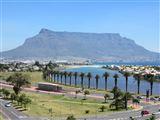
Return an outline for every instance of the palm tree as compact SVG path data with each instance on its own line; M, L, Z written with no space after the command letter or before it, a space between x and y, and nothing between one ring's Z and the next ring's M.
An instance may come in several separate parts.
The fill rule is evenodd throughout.
M80 74L81 80L81 85L82 91L84 89L83 84L83 80L85 75L82 71Z
M74 72L73 76L75 77L75 86L77 86L77 80L78 72Z
M54 80L55 83L56 80L56 71L52 71L53 76Z
M107 85L109 74L110 73L106 72L103 74L103 76L105 79L105 90L107 90Z
M117 88L118 86L117 87L118 78L119 78L118 74L116 74L112 77L115 79L115 86L113 86Z
M95 76L96 82L96 89L98 89L98 83L100 76L98 74Z
M146 74L147 81L150 83L150 95L152 95L153 88L153 84L155 80L155 78L153 74Z
M130 73L128 72L124 72L126 73L123 73L124 78L125 76L126 82L126 94L128 91L128 78L130 75ZM127 105L128 107L127 102L127 94L125 97L125 107L127 111L128 108Z
M69 83L71 87L71 82L72 72L69 72L68 75L69 79L70 77L70 82Z
M65 81L65 85L66 85L66 81L68 73L68 72L65 71L63 74L64 74Z
M88 88L90 88L90 81L92 77L92 74L90 72L87 74L88 80Z
M134 80L137 80L137 94L141 93L140 92L140 83L142 75L140 74L135 74L132 76L136 79Z
M61 83L62 85L62 81L64 73L62 72L60 72L60 75Z
M58 71L56 71L57 78L57 82L59 82L59 78L60 72Z

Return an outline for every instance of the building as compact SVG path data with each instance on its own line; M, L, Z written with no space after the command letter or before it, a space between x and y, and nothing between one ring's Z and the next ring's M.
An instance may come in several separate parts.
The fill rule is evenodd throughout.
M38 88L39 90L52 91L61 91L62 89L62 87L60 85L56 84L49 83L45 82L39 82L38 84Z

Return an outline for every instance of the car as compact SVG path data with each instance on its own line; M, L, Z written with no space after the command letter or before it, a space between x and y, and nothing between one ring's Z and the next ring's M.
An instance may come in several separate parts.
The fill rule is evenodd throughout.
M158 99L151 97L150 100L152 101L156 101Z
M142 96L137 96L138 99L144 99L146 97Z
M149 113L149 111L145 110L141 111L141 113L142 117L144 115L148 115Z
M151 114L153 115L160 115L160 111L159 112L155 112Z
M11 103L7 103L6 102L5 107L11 107Z

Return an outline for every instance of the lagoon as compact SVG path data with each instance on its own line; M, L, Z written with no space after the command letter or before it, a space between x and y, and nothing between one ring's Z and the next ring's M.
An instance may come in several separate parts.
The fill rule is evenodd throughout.
M96 74L99 74L101 76L99 80L99 87L100 89L104 89L105 88L104 83L104 78L102 78L102 76L104 72L108 72L110 75L110 77L108 79L108 89L111 90L114 86L114 80L113 76L116 72L119 76L118 81L118 87L124 91L125 91L125 79L122 74L117 71L105 69L101 68L101 66L96 65L92 66L86 66L78 67L67 69L65 70L69 72L71 71L72 72L83 72L87 74L89 72L91 72L93 76L91 80L91 88L95 88L96 84L95 82L95 78L94 78ZM128 83L128 91L133 93L137 93L137 81L131 76L130 78L129 76ZM150 83L144 80L142 80L140 84L140 92L141 94L145 94L146 92L146 90L150 89ZM153 87L153 94L156 95L160 95L160 83L156 82L154 82ZM88 84L88 78L85 77L84 80L84 86L87 86ZM80 84L80 82L81 80L79 76L77 79L77 84L81 85ZM72 84L74 84L74 77L72 77ZM69 83L69 77L67 80L67 83Z

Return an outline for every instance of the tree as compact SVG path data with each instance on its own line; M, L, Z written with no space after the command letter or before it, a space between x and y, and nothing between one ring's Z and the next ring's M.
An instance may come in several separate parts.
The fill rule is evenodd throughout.
M102 105L99 109L102 111L100 112L104 112L104 111L106 108L106 106Z
M81 80L81 85L82 91L84 89L83 84L83 82L85 75L82 71L80 74Z
M119 78L118 74L116 74L112 77L115 79L115 86L113 87L119 87L117 86L118 78Z
M10 98L12 101L12 102L16 100L17 99L17 95L15 93L11 93Z
M69 115L71 116L68 116L66 120L76 120L76 119L73 115Z
M84 93L84 100L86 100L86 95L89 95L91 93L87 90L85 90Z
M114 108L117 110L122 109L126 106L125 105L123 98L123 94L119 88L115 87L114 88L111 92L114 93L115 96L114 101L110 104L110 108L116 107Z
M66 71L62 74L64 74L65 81L65 85L66 85L66 81L68 73Z
M132 76L136 79L134 80L137 80L137 94L141 93L140 92L140 83L142 76L141 74L135 74Z
M32 102L30 98L26 96L23 100L22 103L23 104L25 109L26 109L27 105L30 104L32 103L30 102Z
M110 95L106 93L104 96L105 102L106 104L106 100L111 97L110 96Z
M75 77L75 86L77 86L77 80L78 72L74 72L73 76Z
M107 87L109 74L110 73L106 72L103 74L103 76L105 79L105 90L107 90Z
M13 84L13 89L16 95L17 94L18 95L21 90L21 88L25 85L31 84L30 83L30 77L28 75L20 73L15 73L9 77L9 78L5 81L10 82Z
M74 73L70 72L69 71L68 76L70 78L70 82L69 83L71 87L71 83L72 75Z
M124 72L126 73L123 73L124 78L125 76L126 82L126 94L128 91L128 78L130 75L130 73L128 72ZM125 97L125 107L127 111L128 108L127 96L127 94Z
M8 98L10 94L9 90L5 89L2 89L3 94L5 98Z
M138 104L140 103L140 100L135 98L133 100L132 98L132 103L137 105Z
M153 84L155 80L155 78L153 74L147 74L144 76L148 79L147 80L150 84L150 95L152 95L153 88Z
M98 74L95 76L96 82L96 89L98 89L98 83L100 76Z
M77 98L77 94L80 93L80 90L76 90L75 93L75 98Z
M59 81L60 72L58 71L56 71L57 79L57 84Z
M90 87L90 81L92 77L92 74L90 72L87 74L88 82L88 90Z
M60 72L60 75L61 83L62 85L62 81L64 73L62 72Z

